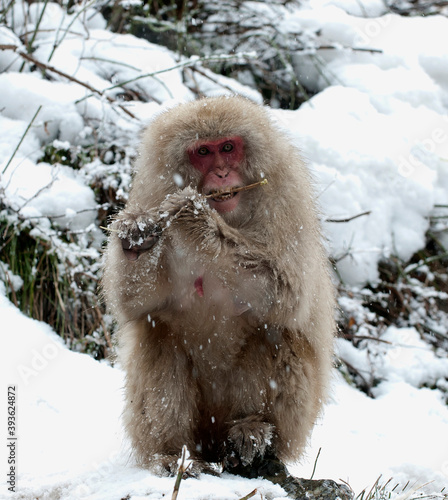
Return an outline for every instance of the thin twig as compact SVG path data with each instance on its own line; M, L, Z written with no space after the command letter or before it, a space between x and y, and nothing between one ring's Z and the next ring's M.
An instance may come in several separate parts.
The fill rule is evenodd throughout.
M434 262L448 258L448 252L446 252L441 254L426 258L423 261L416 264L412 264L407 267L404 269L404 273L406 276L415 271L421 267L422 267L433 262Z
M103 320L103 315L99 308L97 304L95 304L94 310L96 311L98 319L103 329L103 330L107 345L108 345L109 349L113 349L110 333L106 327L106 326Z
M251 498L257 493L257 489L255 489L247 495L241 498L240 500L247 500Z
M55 292L60 306L62 311L65 313L66 312L66 308L63 300L59 290L58 284L58 280L56 279L54 283L55 288Z
M61 218L68 218L75 217L76 215L88 212L98 211L100 209L105 208L101 204L93 208L88 208L75 211L74 215L61 214L57 215L45 215L27 216L27 219L40 219L47 218L51 220ZM33 197L33 198L37 196L43 189L49 188L56 179L52 179L54 180L49 184L37 192ZM25 205L24 205L19 209L21 210ZM27 203L31 200L27 200L26 204Z
M228 189L223 191L215 192L204 196L206 199L225 195L249 190L259 186L262 186L268 184L268 179L262 179L264 180L249 185L233 188ZM100 226L100 228L106 231L113 232L119 232L118 230L114 229L108 227Z
M10 45L0 45L0 50L12 50L21 57L26 60L30 62L43 70L52 72L57 74L89 90L94 94L106 97L107 100L111 103L117 103L112 97L108 96L102 91L96 89L89 84L78 79L66 73L59 70L53 66L43 63L39 61L33 57L19 50L18 46ZM120 104L117 104L120 109L133 119L138 119L135 115L126 108ZM111 88L115 88L115 86Z
M37 116L40 111L42 107L42 105L40 105L34 115L27 127L25 131L15 149L5 167L2 172L3 175L7 169L12 161L19 148Z
M141 70L138 67L125 63L121 61L118 61L111 59L99 57L91 57L83 56L79 58L81 59L79 60L89 60L109 63L112 64L129 68L133 70L137 71Z
M5 269L4 271L8 286L9 286L13 302L16 307L20 307L19 306L16 294L11 280L9 274L7 270Z
M106 231L119 233L121 231L114 229L113 229L109 227L99 226L101 230L102 229Z
M372 494L374 490L374 489L379 487L379 482L382 476L381 474L377 479L376 481L369 492L367 496L367 499L369 499L373 498ZM364 489L364 491L363 494L365 491Z
M28 198L20 207L15 210L17 214L18 213L27 205L32 201L38 197L41 193L48 189L52 187L54 183L57 179L57 174L53 170L52 175L52 180L47 184L39 189L34 193L32 197ZM32 216L28 217L26 218L35 218ZM43 218L46 216L42 216Z
M227 189L223 191L220 191L209 194L204 196L206 198L213 198L213 197L226 195L248 190L252 189L256 187L261 186L268 184L268 180L266 179L262 179L264 180L245 186Z
M314 462L314 465L311 477L310 476L310 480L312 480L314 476L316 470L317 464L321 451L322 448L320 447L317 454L316 458Z
M218 78L213 77L206 73L207 72L194 66L193 66L189 68L188 68L206 78L216 84L229 91L233 93L235 92L235 89L231 88L230 86L226 85L218 80Z
M351 221L359 217L363 216L370 215L371 211L367 211L344 219L326 219L325 222L334 223L346 223Z
M182 68L194 66L198 63L204 63L218 61L227 61L232 60L236 58L242 57L251 58L255 55L251 53L236 53L238 54L226 55L206 56L201 58L194 56L190 57L190 58L171 67L148 73L143 74L125 81L115 84L105 89L105 91L109 91L137 81L144 78L153 77L160 74Z
M314 49L317 50L335 50L346 49L351 50L355 52L358 51L362 52L379 53L383 53L382 49L369 48L365 47L354 47L346 46L330 45L326 46L322 45L323 46L318 46Z
M42 21L46 8L47 8L48 0L45 0L41 11L40 12L39 18L36 24L31 41L27 44L30 50L32 50L33 46L36 36L39 31L39 27Z
M364 335L359 335L343 334L342 337L343 338L347 340L366 340L373 341L390 345L393 345L392 342L382 339Z
M65 18L66 11L64 11L64 16L57 30L55 38L55 42L52 49L47 61L49 63L53 56L56 49L62 42L66 36L73 24L77 21L78 17L94 4L96 0L91 0L91 2L86 4L79 10L73 15L71 21L65 29L61 38L62 39L58 39L59 33L62 27L62 24ZM84 28L87 30L84 24Z
M187 448L184 444L182 450L181 463L180 463L172 495L171 500L176 500L178 495L179 490L181 481L186 470L185 463Z
M367 380L360 372L360 371L347 361L343 358L340 358L343 363L345 364L348 369L353 371L358 376L359 376L365 385L365 389L367 394L369 397L373 397L373 395L371 391L371 386L373 385L369 382Z

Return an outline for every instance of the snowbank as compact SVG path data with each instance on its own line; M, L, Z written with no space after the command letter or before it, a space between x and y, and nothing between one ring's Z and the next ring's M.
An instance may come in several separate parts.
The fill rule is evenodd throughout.
M338 270L344 281L354 286L378 279L377 265L380 258L395 255L405 260L424 246L424 235L428 227L428 217L435 204L445 204L448 197L448 78L445 47L448 42L448 19L438 16L426 18L408 18L390 14L375 18L357 17L342 10L342 2L313 2L314 10L295 10L282 21L285 32L297 33L303 30L317 30L322 46L333 47L309 53L297 53L294 65L298 74L306 74L305 86L319 93L295 112L277 111L279 120L293 135L308 160L316 178L317 190L326 218L344 219L366 212L370 214L345 224L329 223L324 226L330 240L333 257L338 261ZM372 14L379 14L377 2L363 2ZM350 13L355 7L344 3L344 8ZM347 50L334 50L342 45Z

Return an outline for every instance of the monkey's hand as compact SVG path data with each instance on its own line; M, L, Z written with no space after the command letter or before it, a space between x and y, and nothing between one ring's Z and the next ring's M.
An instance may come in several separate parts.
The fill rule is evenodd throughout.
M182 241L189 241L195 249L199 249L203 256L207 255L214 260L220 255L233 254L232 260L238 268L248 270L251 277L266 275L271 268L270 260L266 255L266 249L261 249L247 240L237 228L233 228L225 222L221 215L210 207L206 198L190 187L189 187L168 196L160 206L160 216L166 219L163 223L164 227L170 226L182 234ZM223 276L228 283L228 276Z
M216 237L220 235L218 220L222 218L210 208L206 198L190 187L184 189L168 196L160 206L160 217L164 220L163 224L167 229L170 227L176 232L182 233L181 239L186 242L190 242L194 248L199 248L203 252L216 253L216 245L220 241Z
M242 238L238 231L227 225L219 214L209 206L207 198L190 187L187 187L182 190L168 196L161 205L160 210L160 216L169 220L175 224L177 228L181 228L188 239L196 244L202 244L202 250L206 247L210 245L210 237L217 236L235 245L242 242ZM167 222L167 226L171 223Z
M188 187L167 196L160 206L160 218L169 220L172 216L177 217L186 212L197 212L206 206L206 198L202 196L197 191L190 187Z
M111 229L117 232L118 238L120 239L123 251L127 259L134 262L143 253L151 249L158 241L160 237L162 229L160 224L156 220L157 214L136 214L123 212L113 223Z
M142 213L138 213L131 211L126 211L121 212L111 226L111 230L115 232L120 240L124 254L129 261L136 261L142 253L149 251L157 244L163 231L170 226L173 219L179 217L182 212L189 213L193 211L198 213L195 207L198 203L206 203L201 198L198 192L188 187L167 197L158 209L153 209L148 212Z

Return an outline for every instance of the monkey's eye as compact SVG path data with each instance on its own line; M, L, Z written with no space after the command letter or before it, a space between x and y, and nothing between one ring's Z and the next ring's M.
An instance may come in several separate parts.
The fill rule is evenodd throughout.
M227 153L232 151L234 147L233 146L231 143L228 143L223 146L222 151Z
M203 146L199 148L197 152L199 155L204 156L208 154L209 152L208 148L204 146Z

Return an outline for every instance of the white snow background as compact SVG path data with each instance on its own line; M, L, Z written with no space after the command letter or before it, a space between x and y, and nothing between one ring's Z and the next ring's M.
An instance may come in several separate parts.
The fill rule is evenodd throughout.
M378 278L377 265L380 257L395 254L405 260L424 245L428 219L436 204L448 204L448 21L447 17L407 18L385 13L384 3L378 0L350 1L311 0L272 18L285 33L319 29L323 39L342 46L382 50L330 50L318 52L326 75L311 64L311 54L301 53L291 64L306 75L310 85L320 92L296 111L273 110L272 115L300 147L314 175L324 218L347 218L370 210L370 214L345 224L323 223L332 256L351 255L337 264L346 286L359 287ZM26 317L9 301L0 282L0 364L2 388L0 398L0 497L27 499L156 499L170 496L175 482L133 467L120 424L123 376L119 369L67 349L49 326ZM437 497L448 484L448 408L440 390L428 389L448 377L448 359L436 355L413 328L390 327L382 338L390 344L378 344L374 360L345 340L337 340L337 352L356 367L374 362L381 383L374 388L375 400L348 385L335 370L330 400L315 429L304 459L290 470L299 477L310 477L320 448L314 477L346 481L358 493L392 477L391 498L410 498L423 493ZM39 217L32 231L45 234L49 227L48 216L63 215L60 223L75 229L88 229L100 249L102 236L95 224L96 204L88 179L101 164L95 161L80 170L38 162L43 143L78 145L92 133L92 123L112 142L135 149L142 126L163 108L194 97L176 69L138 80L135 88L155 97L156 101L122 103L139 119L133 119L109 101L64 78L49 82L11 51L0 51L0 189L10 204L24 217ZM169 50L129 35L117 35L105 30L105 20L85 3L79 4L78 15L68 15L56 4L48 4L41 22L33 57L105 92L114 83L175 67L179 62ZM186 479L181 484L179 499L239 499L257 487L265 499L286 497L284 490L263 480L249 480L224 475L221 479L204 475L199 479ZM17 387L18 472L16 494L7 492L6 409L8 384ZM11 44L25 50L15 33L32 32L43 6L34 2L26 19L22 0L17 0L9 13L8 27L0 25L0 45ZM231 88L261 102L259 94L234 81L215 76ZM224 92L222 87L200 77L197 84L207 96ZM42 106L12 161L7 165L38 107ZM448 324L437 325L446 336ZM119 88L106 94L114 98ZM21 287L17 276L12 285Z

